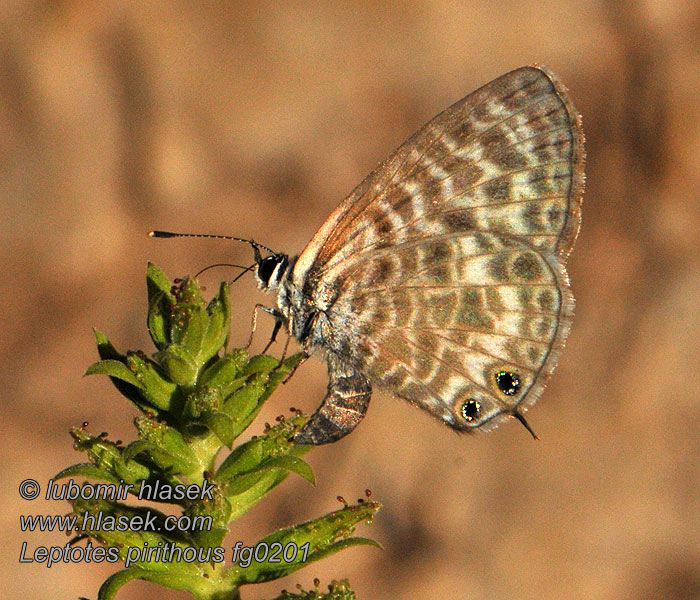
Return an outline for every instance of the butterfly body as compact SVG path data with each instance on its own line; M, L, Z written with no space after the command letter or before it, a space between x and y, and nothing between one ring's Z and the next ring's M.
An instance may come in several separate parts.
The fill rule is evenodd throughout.
M295 438L300 443L321 444L337 440L351 431L365 414L373 386L382 387L424 409L455 430L466 431L493 426L512 415L524 422L522 411L535 402L550 375L569 330L574 305L564 264L578 233L583 182L583 136L579 118L563 88L548 70L527 66L500 77L440 113L385 160L348 197L327 220L298 258L277 254L258 261L257 277L262 289L278 291L277 316L308 354L324 350L329 370L329 386L323 403Z

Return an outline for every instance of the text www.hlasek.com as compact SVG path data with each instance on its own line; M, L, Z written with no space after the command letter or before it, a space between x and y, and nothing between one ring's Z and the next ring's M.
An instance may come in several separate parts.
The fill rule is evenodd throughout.
M192 517L185 515L177 516L169 515L162 519L159 515L148 510L141 514L129 516L125 515L113 516L99 512L94 514L86 513L79 516L75 515L20 515L20 527L23 532L30 531L92 531L96 530L109 531L144 531L148 532L210 530L213 524L213 517L200 515Z

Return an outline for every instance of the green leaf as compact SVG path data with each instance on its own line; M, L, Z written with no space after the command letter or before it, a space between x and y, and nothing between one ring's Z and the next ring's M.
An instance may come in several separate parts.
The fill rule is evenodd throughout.
M181 311L185 314L185 324L181 327L177 324L172 326L172 330L180 333L180 345L188 350L198 364L204 364L208 358L203 358L203 354L202 349L205 335L209 325L209 318L204 306L182 307ZM175 309L181 309L179 305Z
M205 426L213 432L223 444L230 447L234 440L234 424L232 419L225 413L217 411L205 414L196 422Z
M246 379L242 376L242 372L248 361L248 356L246 350L240 349L223 355L220 359L216 361L201 374L198 381L199 385L205 385L213 387L220 387L225 398L236 390L230 388L232 382L239 382L239 388Z
M208 326L203 336L199 358L201 361L205 362L218 353L219 349L223 346L227 339L230 323L230 306L228 293L229 287L227 282L222 282L220 288L219 294L212 299L207 307L206 311L208 315Z
M67 477L83 477L115 484L119 484L120 480L111 473L91 463L78 463L80 464L73 465L62 470L53 477L54 481L60 479Z
M261 436L257 436L234 449L222 463L216 473L217 480L225 485L244 473L259 472L261 468L281 468L298 472L297 467L306 479L310 473L310 468L306 469L307 465L301 461L306 467L293 459L287 460L283 457L294 454L299 455L309 451L309 446L297 445L290 441L291 434L306 420L304 416L298 415L291 419L285 420L270 428ZM275 465L267 467L272 459L281 459ZM313 481L313 474L309 476Z
M250 471L260 465L264 457L264 440L259 437L240 445L232 451L219 467L215 476L217 480L224 484L229 482L239 475Z
M293 367L301 358L301 354L297 354L284 361L281 366L278 360L272 357L264 355L257 355L244 365L240 372L242 377L249 377L242 386L225 401L222 411L229 415L234 423L234 440L255 419L265 401ZM234 384L238 386L240 379L235 379ZM237 364L242 364L242 360L237 358Z
M315 486L315 478L310 465L298 457L292 456L279 456L266 461L259 466L234 477L225 488L225 495L236 509L241 510L244 503L251 503L245 507L245 511L259 500L271 489L285 478L288 472L295 472ZM261 497L256 497L251 492L255 487L259 492Z
M135 566L116 573L105 581L99 591L98 600L112 600L119 589L128 582L137 579L152 582L170 589L187 591L198 600L239 600L240 597L235 589L223 589L216 578L206 579L213 573L213 569L209 563L188 563L181 561L171 563L167 570L163 571Z
M160 350L164 349L169 344L169 324L168 319L169 311L172 306L168 301L168 298L165 293L159 292L151 301L149 305L147 320L148 331L155 346Z
M164 349L170 341L169 320L170 312L175 301L170 291L172 286L171 282L158 267L149 262L147 269L147 278L148 300L149 304L147 322L149 333L156 347L160 350Z
M149 468L135 460L124 459L122 454L126 449L121 448L111 441L99 437L91 436L81 428L72 428L70 433L76 442L76 448L87 452L88 456L94 465L103 472L109 473L118 480L133 484L140 480L148 478L153 474Z
M229 399L225 401L222 411L231 417L234 424L233 437L234 439L246 429L255 418L262 407L261 398L266 393L268 381L268 375L263 373L255 375L246 382L244 386L232 395Z
M235 564L227 570L226 578L234 581L239 585L267 581L287 575L314 561L353 545L370 545L382 547L372 539L349 537L358 522L371 520L381 505L374 502L367 502L346 507L317 519L298 525L280 530L260 540L257 545L265 544L267 548L271 548L272 544L281 544L282 548L294 543L298 551L296 557L290 562L273 563L268 559L260 562L252 561L248 567L243 567L239 564ZM308 542L306 553L299 552Z
M169 279L160 268L152 263L148 262L147 267L147 290L149 302L162 293L172 297L171 291L172 285Z
M120 393L128 399L141 411L145 413L149 411L156 412L160 417L160 411L143 400L140 389L115 377L110 377L110 380ZM118 352L106 337L106 336L96 329L93 330L96 338L99 357L104 360L115 360L121 363L125 363L126 357Z
M268 373L279 365L279 360L269 355L256 355L251 358L243 370L243 375L248 376L257 373Z
M136 440L128 444L124 449L122 453L122 457L125 462L131 461L137 456L142 453L147 453L154 445L152 442L144 440Z
M310 466L296 458L310 450L310 446L294 444L288 440L293 431L306 419L303 415L290 420L282 422L271 428L263 435L250 440L234 449L220 466L214 478L222 487L224 495L231 504L231 519L236 518L248 510L288 476L290 471L294 471L313 483L314 479Z
M230 521L237 519L251 508L258 502L268 493L288 477L289 472L281 469L259 473L245 474L236 479L234 483L235 489L226 489L226 498L230 504L231 508Z
M315 476L311 467L306 461L298 457L290 455L283 455L272 458L255 470L260 471L280 468L297 474L314 485L316 484Z
M133 372L124 364L116 360L107 359L96 362L89 366L84 375L101 374L116 378L126 382L136 387L141 390L145 390L145 386L141 383Z
M122 362L125 360L125 356L119 353L114 347L105 335L95 328L93 330L96 340L98 349L98 353L101 359L114 359Z
M200 547L212 547L221 546L228 532L228 524L230 520L231 510L230 504L222 495L218 486L212 495L212 499L199 500L189 504L184 510L185 514L193 519L193 523L203 523L196 517L212 517L212 527L193 527L189 532L194 544Z
M179 431L163 423L144 417L136 417L135 422L141 438L148 441L152 444L148 452L152 460L163 469L170 470L175 473L182 474L197 480L201 474L203 468L193 451Z
M126 359L129 368L140 383L142 392L144 399L154 406L167 412L171 407L178 394L178 389L176 384L166 378L160 366L147 358L133 352L129 352Z
M122 570L110 576L102 585L98 593L98 600L113 600L118 590L124 585L130 581L137 579L141 579L143 569L133 568Z
M187 421L199 419L203 414L217 412L220 410L223 404L223 398L220 389L216 387L198 385L196 390L192 392L187 396L182 415L183 420Z
M177 288L175 305L170 320L170 337L173 342L186 348L193 357L197 357L201 349L203 336L208 326L209 318L206 311L200 288L194 279L188 277L183 280Z
M375 547L381 550L384 549L382 545L374 539L363 537L351 537L342 539L328 546L313 553L312 557L310 557L307 563L313 560L318 560L332 554L349 547L363 545Z
M278 474L277 471L279 470L297 473L315 486L315 478L310 465L298 457L289 455L281 455L260 462L255 466L237 474L225 473L220 476L217 473L217 479L223 483L228 481L225 491L226 497L235 496L243 493L262 480L261 476L270 473L274 480Z
M171 344L165 349L155 354L155 359L164 369L168 378L180 386L191 387L195 385L198 372L198 366L194 358L188 350L182 346L175 344Z
M279 385L302 358L302 353L297 353L280 364L278 359L270 357L273 362L273 368L269 370L265 389L259 399L260 406L265 402ZM259 376L263 376L262 372Z

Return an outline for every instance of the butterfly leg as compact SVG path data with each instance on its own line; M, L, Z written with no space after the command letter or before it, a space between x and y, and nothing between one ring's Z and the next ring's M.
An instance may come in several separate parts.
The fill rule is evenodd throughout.
M301 336L306 339L305 347L302 352L302 357L293 367L282 382L284 385L288 382L299 366L305 362L310 357L313 350L312 346L309 342L309 336L307 334ZM305 328L309 331L312 331L318 322L321 313L317 312L306 322ZM287 352L292 335L289 335L285 344L278 368L281 367Z
M368 380L349 366L342 364L332 353L328 358L329 382L327 393L321 405L297 434L293 438L294 443L319 445L334 442L351 432L359 423L366 413L371 394L371 386Z
M282 382L282 384L286 384L295 372L299 366L305 362L311 355L305 351L302 351L300 360L296 362L289 373L285 377ZM283 366L287 353L289 344L292 336L288 334L278 365L272 370L275 371L279 369Z
M291 371L290 371L282 382L285 385L291 378L300 365L301 366L311 355L304 351L303 351L300 359L293 367ZM281 363L283 361L280 361L280 365Z
M257 318L258 310L260 310L275 317L275 323L271 337L264 349L262 353L263 354L268 350L270 346L276 339L276 337L281 326L285 320L284 315L277 309L268 307L259 303L255 305L251 325L251 330L248 341L245 347L247 349L251 346L256 328L257 328Z
M264 348L261 354L265 354L270 347L275 341L278 333L283 323L283 321L280 317L273 313L272 314L276 317L275 322L272 333L270 339ZM286 344L285 346L285 353L286 351Z

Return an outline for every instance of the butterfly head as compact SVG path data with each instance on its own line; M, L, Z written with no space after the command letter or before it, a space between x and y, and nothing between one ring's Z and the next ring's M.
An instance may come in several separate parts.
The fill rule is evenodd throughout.
M258 248L254 246L256 265L255 276L259 288L268 291L277 289L287 270L289 262L289 257L284 254L276 253L263 258L260 253Z

